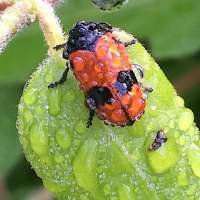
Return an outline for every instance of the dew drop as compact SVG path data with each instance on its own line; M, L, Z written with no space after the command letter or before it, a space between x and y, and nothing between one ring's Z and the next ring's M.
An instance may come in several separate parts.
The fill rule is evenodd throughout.
M61 129L55 132L57 133L55 135L57 144L63 149L65 149L69 148L69 147L71 143L72 138L72 134L73 134L71 129Z
M194 121L194 116L191 110L189 109L184 109L184 111L180 113L177 123L178 123L178 126L180 130L185 131L191 126Z
M85 124L81 121L77 123L75 127L75 130L79 133L84 133L86 130L86 124Z
M45 82L49 84L53 82L53 79L52 72L48 70L44 76L44 78Z
M89 200L89 198L85 195L80 195L80 200Z
M55 162L58 163L62 163L64 161L64 157L62 155L58 154L57 153L54 157Z
M64 101L69 102L71 102L75 100L75 97L73 93L71 92L66 92L65 96L64 97Z
M192 145L190 150L188 152L188 156L190 163L192 169L195 175L200 178L200 166L199 168L200 164L200 148L196 145Z
M178 143L183 146L184 145L186 144L186 139L185 135L181 135L178 139Z
M31 112L27 110L27 111L24 112L24 118L28 124L31 124L33 120L33 116Z
M48 108L49 114L53 116L57 116L60 112L61 100L61 93L60 89L56 88L51 89L51 87L48 91Z
M25 93L24 92L23 100L24 98L24 103L27 105L31 105L35 102L36 98L37 95L35 90L31 89L27 89Z
M83 70L85 65L83 59L80 57L75 57L73 60L73 65L76 71L78 71L78 72Z
M105 195L109 195L111 193L111 189L109 184L105 184L105 187L104 185L103 190Z
M64 185L63 185L53 182L52 181L43 179L43 183L46 188L50 191L54 193L66 191L64 190L67 190L67 187Z
M175 105L178 107L183 107L184 106L184 102L183 98L179 97L181 96L176 96L174 99Z
M126 184L121 184L118 188L119 199L122 200L131 200L136 199L136 196L129 186L125 185Z
M158 149L154 151L149 151L148 149L146 153L148 160L148 164L151 169L154 173L158 174L166 172L172 167L176 164L178 157L178 152L175 141L172 137L170 139L168 136L168 140Z
M48 154L49 146L48 132L47 127L46 127L42 124L36 124L36 123L32 125L30 132L30 139L32 148L34 152L41 156L47 155Z
M171 128L175 128L175 121L173 120L172 119L169 123L169 127Z
M184 173L179 173L177 176L177 182L179 186L187 186L189 183L189 179L186 173L182 172Z
M97 50L97 56L100 58L102 58L106 56L107 54L107 52L108 50L106 46L99 46L99 48Z
M75 177L79 186L92 193L96 193L98 185L98 183L96 175L96 160L98 145L97 141L93 139L89 139L87 140L86 140L79 150L74 160L73 165L73 169Z

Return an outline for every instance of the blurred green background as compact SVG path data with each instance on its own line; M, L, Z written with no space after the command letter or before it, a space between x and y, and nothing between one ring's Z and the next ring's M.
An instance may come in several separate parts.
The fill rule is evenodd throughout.
M195 115L195 120L198 126L200 126L200 31L200 1L194 0L167 0L163 1L157 0L132 0L118 11L112 12L102 12L91 4L89 0L67 0L56 9L57 14L61 20L66 33L74 23L79 20L105 21L111 24L134 34L147 49L159 64L180 95L185 99L186 106L192 109ZM38 190L42 188L40 180L31 169L25 159L20 145L18 140L16 127L17 105L23 89L24 84L38 65L47 56L47 47L38 23L35 22L18 34L10 43L7 49L0 57L0 156L0 200L21 200L34 198L39 200L36 196ZM42 197L42 200L51 199L46 193L47 197Z

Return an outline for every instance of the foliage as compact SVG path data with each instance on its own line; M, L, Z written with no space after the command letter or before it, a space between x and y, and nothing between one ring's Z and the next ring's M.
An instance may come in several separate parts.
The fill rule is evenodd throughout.
M59 79L65 67L63 60L56 54L44 62L44 64L33 74L32 78L22 96L19 106L19 112L18 123L20 136L20 140L24 148L27 157L38 174L42 179L45 186L56 195L59 200L63 200L67 198L86 199L136 199L150 199L155 200L159 198L168 199L176 198L179 199L199 198L198 187L199 187L198 178L200 175L198 168L200 151L199 142L199 131L195 128L193 113L188 109L184 108L183 100L177 96L174 90L156 64L143 48L139 43L128 49L131 60L144 67L145 78L143 84L153 86L154 92L149 95L148 104L145 114L134 126L121 128L105 126L103 122L96 118L93 126L88 130L85 125L87 118L87 110L84 105L84 96L78 88L77 83L72 75L65 84L53 90L48 89L48 85L55 80ZM162 129L167 137L167 142L155 151L150 151L148 147L152 144L157 132ZM126 37L126 41L130 40Z
M57 8L58 14L67 32L78 19L85 19L107 21L112 24L136 35L162 64L163 70L167 73L170 80L177 78L187 73L194 68L199 65L199 56L194 54L199 50L199 12L199 8L200 4L196 1L186 1L188 0L178 1L169 0L162 2L155 0L149 0L131 1L117 12L100 12L97 8L93 7L89 1L84 1L79 0L75 1L67 1ZM17 132L14 126L16 118L16 107L23 85L39 62L44 58L47 47L43 41L41 32L37 23L33 23L17 35L10 43L8 47L1 56L0 62L1 104L1 120L0 124L1 130L0 138L1 142L0 157L0 173L7 181L9 188L13 195L11 199L16 199L17 191L21 191L26 190L22 183L16 183L16 187L11 187L12 180L16 178L15 173L12 173L12 179L7 177L9 177L13 169L18 168L17 163L21 163L21 149L16 137ZM197 85L187 93L182 93L186 98L186 104L193 108L197 120L200 116L199 113L199 86ZM0 22L0 37L4 27ZM129 189L123 185L122 190L119 194ZM23 192L17 194L22 196L19 199L24 199ZM69 16L65 13L74 13ZM31 191L29 188L27 191Z

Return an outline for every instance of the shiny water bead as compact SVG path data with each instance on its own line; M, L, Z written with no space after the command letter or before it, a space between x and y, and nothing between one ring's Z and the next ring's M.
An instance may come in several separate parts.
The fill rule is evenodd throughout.
M27 105L32 105L36 100L37 95L35 93L37 92L33 89L29 89L26 93L23 98L24 99L24 103Z
M107 63L107 65L110 65L112 61L114 56L113 55L109 50L106 55L105 60Z
M132 107L128 109L128 114L131 116L136 116L137 112L137 110L133 107Z
M122 65L122 61L120 57L119 56L115 56L112 61L113 66L116 67L120 67Z
M95 87L97 84L97 82L95 81L89 81L91 82L87 82L87 87L88 89L91 88Z
M112 104L105 104L105 106L104 106L106 110L113 110L117 107L116 106L113 102Z
M40 156L46 156L48 154L49 148L49 142L48 131L47 127L43 124L40 123L39 125L38 123L36 124L37 123L33 124L30 130L30 138L31 146L34 152Z
M177 145L173 137L168 137L168 140L159 148L155 151L149 151L148 149L146 153L147 157L147 161L149 166L154 173L159 174L167 172L169 169L175 166L177 161L179 157L179 154Z
M84 62L82 58L80 57L75 57L73 60L73 67L74 65L77 71L82 71L84 68Z
M112 113L111 118L114 122L122 121L126 119L125 115L124 114L123 110L119 109L116 109L118 110L114 110Z
M128 113L132 116L137 116L138 112L138 108L142 113L144 106L145 108L145 104L144 100L140 99L138 99L134 101L133 100L132 104L128 110Z
M94 64L94 69L96 73L98 73L102 72L102 67L99 63L95 63L97 64Z
M131 96L128 94L121 97L121 103L124 105L128 105L131 99Z
M115 78L113 73L109 72L106 72L104 75L105 81L111 81L115 79L113 78Z
M89 82L90 78L89 80L89 77L87 73L83 73L82 75L82 79L85 83Z
M189 176L184 172L182 172L178 174L177 177L177 182L179 186L185 186L189 185Z
M99 78L97 79L101 79L100 80L104 78L104 74L103 73L99 73L97 77Z
M193 144L188 151L188 158L190 162L191 167L195 175L196 176L200 178L200 159L199 161L200 155L200 147L194 144Z
M98 58L102 58L106 56L107 55L107 51L108 51L107 47L106 47L103 45L99 47L97 51L97 56Z
M62 129L57 131L56 130L55 137L57 144L61 147L59 148L65 149L69 148L69 147L71 143L73 133L72 132L70 129Z
M191 126L194 121L194 116L191 110L189 109L183 109L182 113L181 111L179 116L178 119L178 126L180 130L185 131L190 127L191 127Z
M130 92L132 96L137 96L137 94L141 94L141 93L140 89L138 85L134 84L132 87Z
M93 70L93 68L97 61L92 55L90 58L90 59L87 60L87 64L88 70ZM86 54L86 56L87 56L87 55Z
M118 50L117 45L118 44L112 44L109 46L109 50L112 54L116 54Z

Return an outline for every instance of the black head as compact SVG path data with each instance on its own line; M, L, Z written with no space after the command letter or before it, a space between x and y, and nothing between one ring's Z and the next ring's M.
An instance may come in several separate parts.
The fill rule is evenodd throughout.
M88 50L93 51L95 47L96 41L103 35L108 32L112 32L112 28L109 24L105 23L98 23L81 21L77 23L76 24L71 30L70 30L68 39L66 52L68 55L73 52L77 50Z

